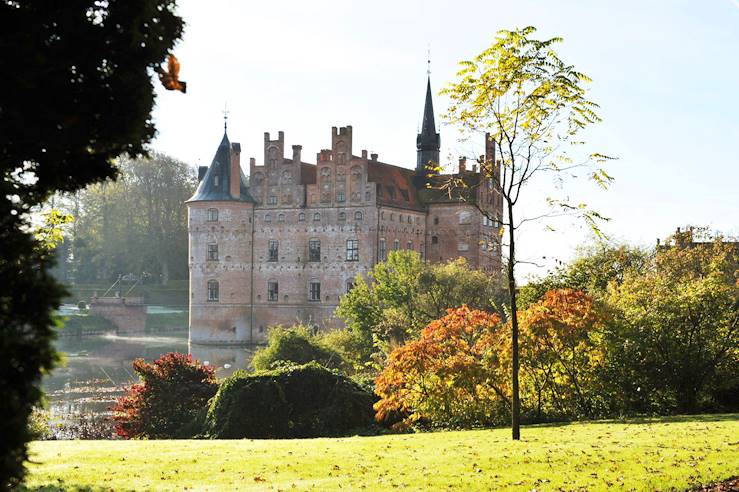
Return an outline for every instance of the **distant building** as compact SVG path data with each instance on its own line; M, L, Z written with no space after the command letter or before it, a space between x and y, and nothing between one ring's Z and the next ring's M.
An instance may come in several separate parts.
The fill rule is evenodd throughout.
M285 157L283 131L275 141L265 132L263 165L250 158L248 182L240 167L241 145L230 142L225 132L211 165L199 168L199 187L188 203L189 229L190 305L189 321L191 343L229 344L253 343L265 340L267 327L280 323L288 325L298 321L321 325L329 320L342 295L351 289L357 273L364 275L377 263L385 260L390 250L406 249L416 251L426 261L443 262L464 256L472 267L497 275L501 268L501 256L498 242L503 201L491 180L485 181L474 165L470 170L462 158L457 174L439 175L429 171L426 164L439 162L440 137L435 128L430 80L427 85L422 129L416 142L418 156L415 170L384 163L364 149L356 156L352 144L352 126L331 129L331 148L319 151L316 165L302 161L301 145L292 145L292 158ZM448 191L427 185L427 181L438 184L452 178L467 185ZM495 162L494 145L487 139L485 162ZM478 208L485 210L491 221Z

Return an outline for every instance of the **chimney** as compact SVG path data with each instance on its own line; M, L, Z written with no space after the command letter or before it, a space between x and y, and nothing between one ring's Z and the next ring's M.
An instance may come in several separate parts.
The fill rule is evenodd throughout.
M240 182L241 184L240 175L240 149L241 151L240 143L232 143L231 148L231 157L230 180L230 193L231 197L236 199L240 198Z
M362 159L367 159L368 154L367 150L362 149L361 154Z
M460 157L459 160L459 173L461 174L466 172L466 157Z
M299 164L300 164L301 160L301 154L302 146L300 145L294 145L292 146L293 154L293 162Z
M372 161L375 161L375 163L378 159L378 154L376 153L372 153L370 156Z
M202 181L202 180L207 172L208 168L208 166L199 166L198 169L198 182Z

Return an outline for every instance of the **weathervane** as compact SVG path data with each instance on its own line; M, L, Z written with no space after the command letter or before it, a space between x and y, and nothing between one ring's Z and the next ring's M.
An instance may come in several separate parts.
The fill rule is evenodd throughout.
M430 45L431 44L427 45L427 74L429 77L431 73L430 64L431 63L430 56Z
M224 123L224 131L228 130L227 129L227 121L229 112L227 108L227 103L228 102L224 103L224 108L222 112L223 113Z

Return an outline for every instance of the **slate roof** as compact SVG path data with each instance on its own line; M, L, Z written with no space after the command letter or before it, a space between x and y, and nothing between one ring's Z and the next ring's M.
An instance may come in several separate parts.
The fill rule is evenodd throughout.
M239 175L236 179L240 180L240 196L237 198L232 197L230 193L231 173L231 144L225 131L224 136L208 169L202 180L201 180L195 193L187 202L200 201L238 201L251 203L255 203L249 192L246 177L239 168Z

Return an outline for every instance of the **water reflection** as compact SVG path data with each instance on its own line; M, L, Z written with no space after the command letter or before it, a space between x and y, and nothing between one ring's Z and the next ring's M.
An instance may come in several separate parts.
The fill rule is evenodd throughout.
M255 349L247 347L216 347L192 345L188 348L187 331L182 331L161 335L140 335L124 336L111 334L83 337L61 337L56 342L57 349L65 354L65 362L44 378L43 385L50 404L52 416L61 417L83 413L108 414L108 409L123 392L123 387L138 380L132 369L133 359L140 358L151 361L168 352L191 353L196 358L214 367L218 378L228 377L237 369L250 369L251 359Z

